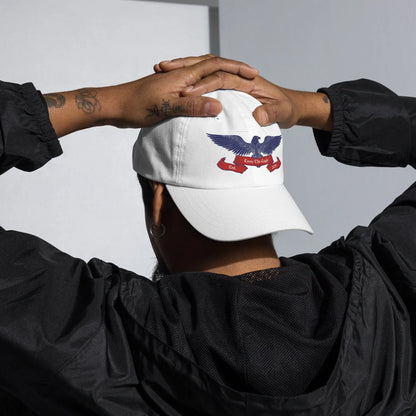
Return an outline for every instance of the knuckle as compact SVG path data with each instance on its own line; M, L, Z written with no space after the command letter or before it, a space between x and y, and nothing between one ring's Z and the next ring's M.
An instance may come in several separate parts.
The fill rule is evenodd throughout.
M213 62L213 63L218 64L218 65L222 63L223 59L217 56L215 56L212 58Z
M195 99L188 99L190 100L186 100L184 107L186 114L190 115L194 115L197 114L197 104Z
M225 79L224 76L218 73L219 74L215 73L217 74L213 74L212 78L212 82L210 86L212 90L213 89L222 89L225 83Z
M224 80L224 79L226 76L224 72L222 71L218 71L212 75L218 79L223 80Z
M278 121L280 117L280 113L278 108L277 107L273 107L269 113L269 118L270 122L276 122Z

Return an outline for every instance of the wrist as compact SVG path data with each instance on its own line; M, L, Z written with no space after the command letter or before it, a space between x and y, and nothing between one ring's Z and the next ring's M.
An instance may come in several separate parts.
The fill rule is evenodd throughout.
M295 91L295 95L297 102L297 106L299 109L299 116L296 125L306 126L321 130L332 131L332 113L331 104L328 97L322 93Z
M129 97L133 96L132 88L134 83L126 83L113 86L105 87L99 89L100 100L102 103L101 110L98 114L97 125L110 125L119 128L123 128L134 127L131 120L132 108L129 108ZM135 109L132 117L139 119L139 109Z

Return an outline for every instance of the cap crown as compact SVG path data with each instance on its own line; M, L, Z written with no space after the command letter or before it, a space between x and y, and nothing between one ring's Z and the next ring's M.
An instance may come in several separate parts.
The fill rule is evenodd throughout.
M166 120L153 127L142 129L133 151L133 168L143 176L156 181L176 186L203 189L218 189L258 187L283 184L282 147L281 133L277 124L265 127L261 127L251 114L261 103L249 95L241 92L226 90L219 90L205 95L218 99L222 104L223 110L217 117L178 117Z

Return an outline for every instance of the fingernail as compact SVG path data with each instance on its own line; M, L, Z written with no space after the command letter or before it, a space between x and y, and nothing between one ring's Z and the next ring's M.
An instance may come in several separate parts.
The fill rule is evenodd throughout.
M163 60L165 61L161 61L160 64L170 63L172 61L168 60Z
M219 103L213 102L209 102L205 104L205 111L208 116L214 116L220 113L221 109L221 104Z
M186 88L182 91L185 92L191 92L194 88L194 86L190 86Z

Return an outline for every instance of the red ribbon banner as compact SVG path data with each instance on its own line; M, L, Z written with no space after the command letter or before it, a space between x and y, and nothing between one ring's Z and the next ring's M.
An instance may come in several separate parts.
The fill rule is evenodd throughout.
M242 173L246 171L248 166L258 166L256 167L267 165L267 169L271 172L277 169L281 166L281 162L278 157L274 163L272 155L270 155L259 158L245 157L237 155L234 160L234 164L225 162L225 157L220 160L217 164L220 169L224 170L228 170L233 171L238 173Z

